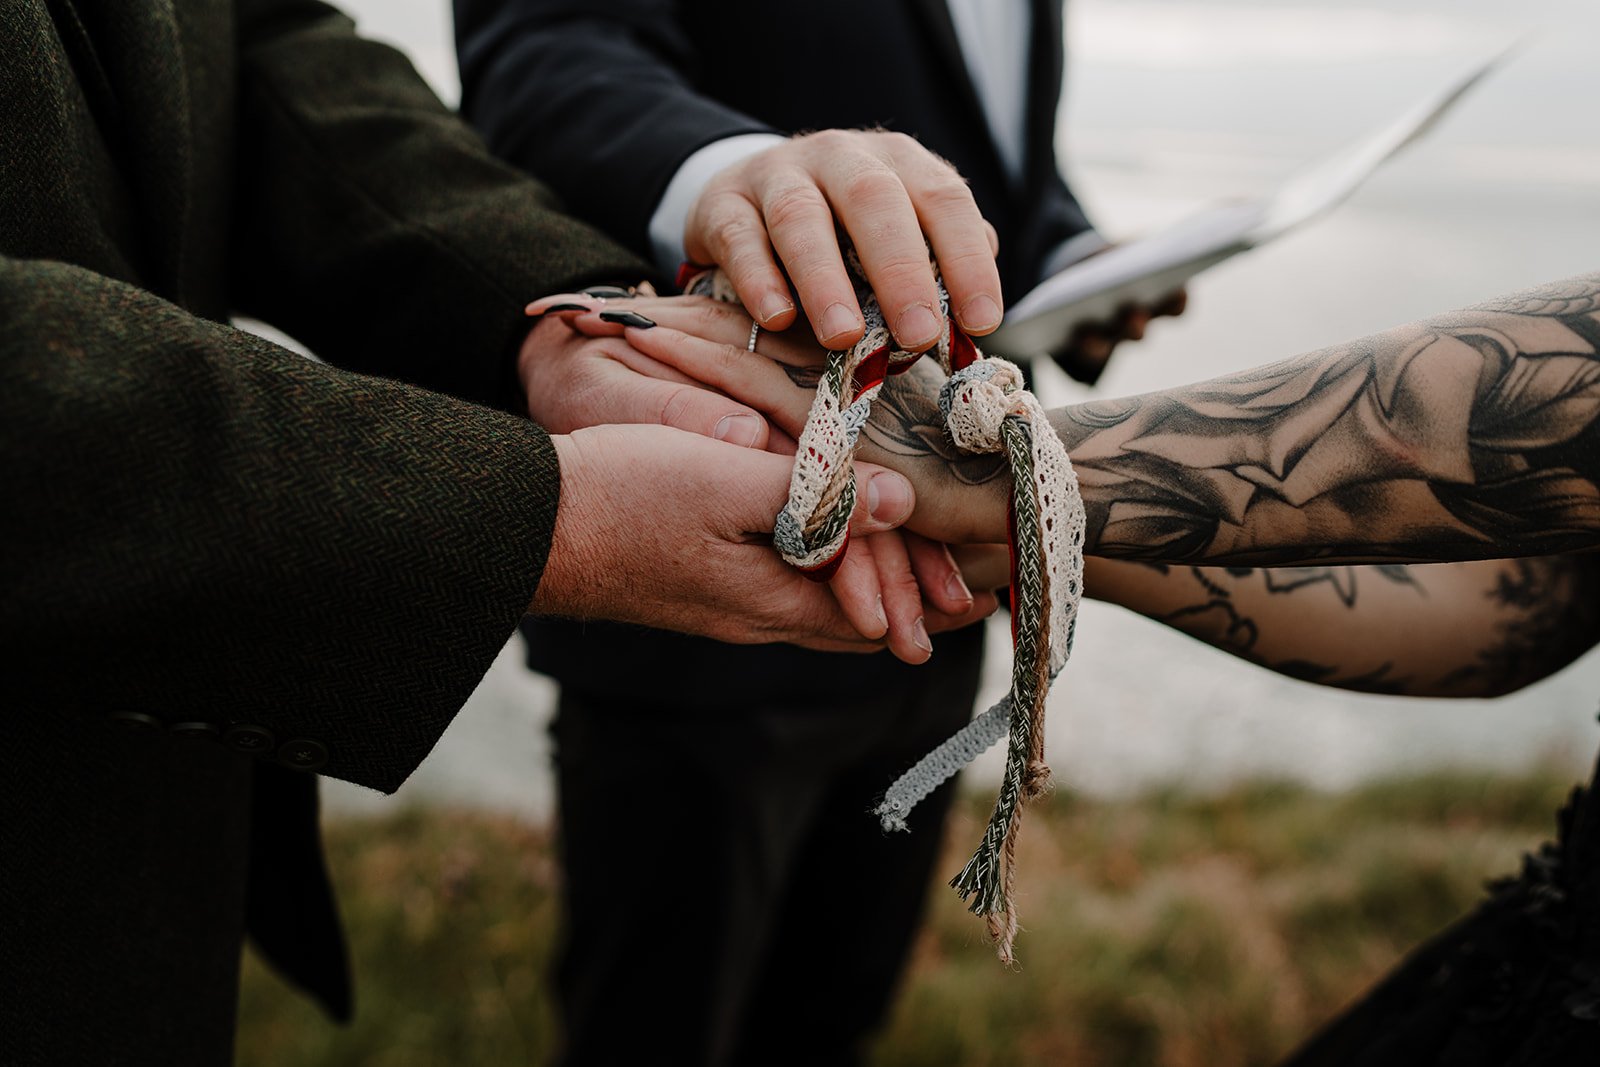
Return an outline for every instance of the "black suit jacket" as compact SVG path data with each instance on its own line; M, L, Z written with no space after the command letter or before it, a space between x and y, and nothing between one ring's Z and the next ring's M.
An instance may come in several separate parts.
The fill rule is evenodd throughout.
M745 0L455 0L456 28L463 84L463 111L484 133L492 149L549 183L581 215L636 249L648 251L647 222L670 178L689 155L710 142L739 133L881 126L913 135L967 176L981 210L1000 232L1000 271L1007 295L1017 298L1039 281L1043 260L1056 246L1089 226L1059 173L1053 143L1063 66L1061 0L1034 0L1025 165L1019 182L1007 177L967 70L945 0L809 0L802 4Z
M349 1009L343 959L316 834L315 770L392 791L426 754L514 628L537 587L555 518L559 473L549 438L523 416L510 367L529 296L598 281L638 279L645 265L597 233L554 210L549 192L492 157L395 51L357 38L346 18L306 0L0 0L0 586L7 719L0 806L0 1063L228 1063L242 933L247 924L269 957L338 1013ZM224 324L234 309L271 321L354 373L309 361Z
M968 177L979 207L999 231L1001 275L1006 291L1017 296L1038 282L1045 256L1089 225L1058 172L1053 142L1063 66L1061 0L1034 0L1024 172L1017 181L1007 175L992 138L944 0L811 0L804 4L743 0L454 0L465 114L482 130L492 149L547 182L582 216L642 253L649 250L648 223L665 187L686 157L707 144L734 134L880 126L912 134ZM627 697L734 711L755 701L807 707L830 700L840 687L885 697L904 690L911 669L888 654L843 658L786 646L731 647L681 635L597 625L529 624L530 663L568 686L602 697ZM982 627L940 637L939 655L964 657L978 670ZM611 667L619 654L636 667L625 673Z

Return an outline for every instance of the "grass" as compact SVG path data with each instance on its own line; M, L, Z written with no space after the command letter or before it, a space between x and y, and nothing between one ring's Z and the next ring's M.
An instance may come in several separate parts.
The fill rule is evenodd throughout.
M1572 780L1550 772L1514 778L1446 775L1391 781L1333 797L1269 782L1202 799L1166 792L1115 803L1059 793L1029 811L1019 851L1020 968L1005 971L952 891L939 887L901 999L872 1060L877 1067L989 1067L1067 1062L1082 1067L1227 1067L1270 1064L1382 974L1404 951L1474 905L1485 878L1514 871L1519 855L1547 835ZM555 945L557 872L548 831L496 816L410 810L385 819L338 822L327 828L329 859L339 888L357 976L357 1022L335 1028L251 958L244 967L238 1047L239 1063L403 1067L539 1064L549 1061L557 1033L542 982ZM940 872L957 870L986 820L990 797L972 796L957 807Z

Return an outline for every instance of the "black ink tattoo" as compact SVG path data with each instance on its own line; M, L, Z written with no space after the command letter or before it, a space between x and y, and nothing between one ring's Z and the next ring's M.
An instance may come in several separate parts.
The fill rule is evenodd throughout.
M1315 587L1329 587L1345 608L1355 608L1361 574L1413 589L1420 597L1427 594L1407 566L1363 566L1300 567L1275 569L1225 568L1211 577L1203 567L1186 568L1203 594L1203 599L1154 618L1264 667L1301 680L1369 692L1398 694L1406 692L1410 679L1392 676L1393 662L1385 662L1360 674L1342 676L1338 667L1302 658L1275 661L1259 652L1260 622L1241 611L1233 595L1239 584L1259 578L1268 595L1287 596ZM1167 567L1158 567L1165 575L1172 576Z
M874 404L871 419L862 431L864 438L878 449L892 456L911 458L932 456L942 461L955 481L964 486L982 485L1009 476L1009 465L1003 453L976 455L959 450L950 439L936 399L942 376L929 360L923 360L904 373L887 380Z
M1307 356L1186 388L1057 410L1052 416L1086 488L1090 551L1109 556L1219 562L1285 563L1336 560L1434 560L1548 554L1600 545L1600 274L1579 277Z
M1486 594L1496 618L1497 642L1480 650L1475 661L1448 674L1443 683L1460 688L1505 692L1527 685L1567 665L1594 645L1600 634L1600 557L1585 555L1508 560L1495 587Z
M824 368L820 366L796 366L780 362L779 364L794 385L810 391L815 391L820 383Z

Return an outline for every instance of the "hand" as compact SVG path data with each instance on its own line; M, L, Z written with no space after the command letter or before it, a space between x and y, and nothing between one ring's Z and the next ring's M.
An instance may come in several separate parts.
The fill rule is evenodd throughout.
M667 428L606 426L553 437L561 465L562 488L551 552L530 612L632 622L743 643L791 641L818 649L867 651L888 645L913 663L928 658L921 612L906 612L903 591L915 578L880 584L877 570L886 563L852 549L830 589L805 579L779 559L770 546L772 520L787 496L789 464L782 456L728 446ZM866 465L857 465L861 492L851 529L862 544L901 522L914 503L909 485L899 475ZM993 604L968 596L965 623L993 609Z
M724 395L701 387L690 379L643 356L620 339L583 335L567 323L573 314L604 312L607 301L584 294L559 294L529 304L528 314L539 316L518 353L517 371L528 402L529 416L552 433L566 433L589 426L617 423L642 423L667 425L740 446L764 448L768 437L768 423L758 412ZM655 298L670 306L673 298Z
M595 336L618 336L637 350L637 358L646 359L668 371L736 398L766 416L771 426L768 448L791 450L807 419L825 350L794 332L758 335L756 359L746 348L752 321L737 307L709 299L631 300L626 305L660 324L644 331L593 314L574 314L572 327ZM887 382L861 435L860 457L904 473L916 488L918 504L906 527L931 539L952 544L993 543L1004 539L1010 484L1007 464L998 456L974 456L957 451L950 442L936 400L945 377L936 364L926 358Z
M999 327L1002 315L1001 287L994 259L999 247L993 227L984 221L965 182L953 168L906 135L888 132L830 130L791 139L726 168L705 187L686 220L685 249L692 261L722 266L745 305L766 330L785 330L796 320L786 275L792 281L817 337L832 349L846 348L861 338L865 324L837 242L835 216L851 238L897 343L916 352L934 345L943 328L936 284L927 255L931 243L958 323L970 334L983 335Z
M1121 307L1112 321L1080 324L1067 340L1064 347L1052 353L1052 358L1072 378L1086 384L1094 384L1105 370L1116 346L1123 340L1142 340L1151 318L1182 315L1187 305L1187 291L1181 287L1153 304L1128 304Z
M581 294L559 294L529 304L529 313L545 318L525 343L520 364L533 418L559 431L615 422L659 422L744 445L765 445L793 454L793 436L780 433L772 440L766 421L752 409L702 386L690 375L627 344L621 337L627 328L636 333L653 328L640 311L653 311L689 325L702 319L711 326L748 332L750 320L734 308L695 298L601 299ZM918 664L931 654L929 634L966 625L994 611L998 605L987 591L974 597L962 583L954 563L940 544L903 540L894 532L856 538L831 584L842 603L856 606L852 617L867 637L882 638L899 658ZM820 359L821 349L791 341L788 347ZM741 432L753 418L751 439Z

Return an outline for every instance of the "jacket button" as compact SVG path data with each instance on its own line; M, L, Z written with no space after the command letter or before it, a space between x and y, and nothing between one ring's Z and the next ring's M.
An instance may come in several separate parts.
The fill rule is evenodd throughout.
M162 727L161 721L153 716L133 711L124 711L111 712L108 717L112 723L125 732L143 734L158 732Z
M295 739L287 742L278 749L277 756L278 761L290 767L306 771L315 771L325 765L329 756L326 746L317 741L306 739Z
M237 751L258 755L264 755L272 751L275 739L273 734L264 727L253 724L234 724L224 733L222 739L226 746Z
M222 733L221 727L214 723L201 721L176 722L169 727L169 733L175 736L190 739L215 741L220 740Z

